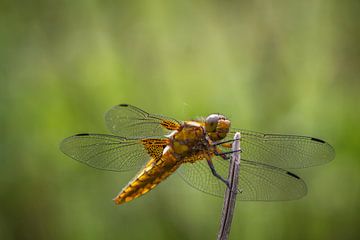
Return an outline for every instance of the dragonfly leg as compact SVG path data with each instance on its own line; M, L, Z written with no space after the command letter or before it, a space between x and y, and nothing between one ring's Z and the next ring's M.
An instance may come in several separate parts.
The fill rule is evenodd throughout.
M239 150L224 152L220 152L216 151L213 153L217 156L220 156L224 158L225 159L230 159L230 157L226 155L237 152L242 152L242 151L240 148ZM225 157L225 158L223 157L224 155Z
M211 170L212 174L226 184L227 187L230 188L229 182L216 172L215 168L211 160L212 159L207 159L207 162Z
M215 155L218 156L219 156L225 160L229 160L230 158L231 157L225 154L219 149L215 149L214 152Z
M221 146L226 147L231 148L232 147L232 143L236 140L241 140L239 139L233 139L229 140L216 142L215 141L213 145L223 145Z
M242 150L241 149L234 151L223 152L223 151L216 147L214 149L214 154L215 156L219 156L225 160L229 160L231 157L228 155L235 152L242 152Z

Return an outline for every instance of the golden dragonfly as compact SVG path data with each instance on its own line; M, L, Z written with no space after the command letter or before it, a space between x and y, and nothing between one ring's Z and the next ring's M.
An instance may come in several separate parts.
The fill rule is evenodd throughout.
M105 116L107 127L115 135L85 133L72 136L65 139L60 143L60 148L65 154L78 161L99 169L117 171L125 171L133 169L140 169L133 179L128 183L114 199L116 205L128 202L147 193L176 171L189 185L203 192L222 197L229 182L223 177L228 173L231 145L235 132L241 132L241 162L238 200L257 200L266 201L299 199L307 193L307 186L300 177L287 170L314 166L326 163L332 160L336 154L333 147L323 140L311 137L291 135L269 134L230 128L231 121L221 114L212 114L203 119L188 121L181 121L160 115L150 114L139 108L128 104L120 104L110 109Z

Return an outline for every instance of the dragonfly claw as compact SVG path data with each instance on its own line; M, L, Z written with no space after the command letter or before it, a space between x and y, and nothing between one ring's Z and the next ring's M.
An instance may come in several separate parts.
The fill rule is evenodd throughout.
M227 184L228 189L232 190L231 189L230 183L227 179L225 182L226 186Z

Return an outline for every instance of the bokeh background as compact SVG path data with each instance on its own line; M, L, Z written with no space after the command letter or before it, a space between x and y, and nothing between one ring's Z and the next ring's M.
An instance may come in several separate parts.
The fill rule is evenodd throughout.
M128 1L20 1L0 0L0 239L216 239L223 200L195 190L174 175L150 193L125 205L115 206L111 200L135 172L123 173L106 172L87 167L67 157L59 151L58 145L63 138L81 132L107 133L104 122L104 113L112 106L121 103L130 103L149 111L183 119L190 119L216 112L222 113L231 118L233 126L260 131L308 135L325 139L335 147L337 156L330 164L297 172L308 184L309 194L301 200L286 202L238 202L229 239L359 239L360 205L360 137L359 77L360 53L360 2L327 0L303 1Z

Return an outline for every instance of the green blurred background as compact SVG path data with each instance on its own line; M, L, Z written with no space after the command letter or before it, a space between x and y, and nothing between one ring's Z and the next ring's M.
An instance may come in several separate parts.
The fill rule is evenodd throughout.
M223 113L231 119L234 127L260 131L309 135L327 140L336 148L336 160L324 166L298 171L308 184L309 191L306 197L298 201L269 203L257 202L237 202L230 239L359 239L360 205L359 91L360 39L360 2L327 0L306 1L133 1L129 3L118 1L20 1L0 0L0 129L1 133L0 158L0 239L216 239L223 200L202 193L190 187L175 175L144 197L120 206L115 206L111 200L135 172L123 173L105 172L90 168L67 157L59 151L58 145L63 138L81 132L107 133L103 117L108 108L120 103L130 103L149 111L183 119L189 119L215 112Z

